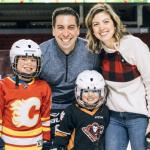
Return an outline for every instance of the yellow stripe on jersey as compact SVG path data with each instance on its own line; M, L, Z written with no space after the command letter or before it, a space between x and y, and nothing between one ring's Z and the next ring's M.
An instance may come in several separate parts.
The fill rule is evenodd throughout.
M42 150L42 147L33 146L31 147L24 147L20 148L22 147L18 147L7 145L5 145L5 150Z
M0 125L0 137L2 134L2 125Z
M49 131L50 131L50 127L42 127L44 132Z
M46 117L48 118L41 118L42 121L46 121L50 120L50 117Z
M56 131L55 134L56 136L65 137L68 135L63 132Z
M95 109L91 111L87 109L83 108L81 108L82 111L92 116L98 111L98 108L95 108Z
M3 127L3 133L9 135L16 136L20 135L19 136L23 137L30 136L34 136L40 134L42 131L42 127L40 127L36 129L28 131L17 131L10 129L6 127Z
M69 140L69 144L67 146L67 150L72 150L74 148L74 144L75 134L75 130L74 130L71 135L71 138Z

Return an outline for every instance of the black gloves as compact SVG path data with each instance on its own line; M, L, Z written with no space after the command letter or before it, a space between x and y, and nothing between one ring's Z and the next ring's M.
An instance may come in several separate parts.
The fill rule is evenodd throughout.
M53 141L49 141L51 142L45 142L44 141L42 150L66 150L66 148L62 146L59 146L55 145Z
M66 150L66 148L61 146L60 146L56 149L59 150Z
M42 150L50 150L54 148L52 148L53 146L53 142L51 141L46 141L43 143L43 147Z
M149 132L146 136L146 146L147 150L150 150L150 134Z
M0 150L4 150L4 142L0 137Z

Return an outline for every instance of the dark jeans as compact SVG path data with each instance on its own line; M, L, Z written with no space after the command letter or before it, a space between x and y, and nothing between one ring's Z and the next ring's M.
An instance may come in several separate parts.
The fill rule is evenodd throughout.
M132 113L124 112L117 112L111 111L110 116L110 122L106 130L105 145L105 150L126 150L129 140L130 140L132 150L146 150L146 146L145 137L146 130L148 123L148 118L144 115Z

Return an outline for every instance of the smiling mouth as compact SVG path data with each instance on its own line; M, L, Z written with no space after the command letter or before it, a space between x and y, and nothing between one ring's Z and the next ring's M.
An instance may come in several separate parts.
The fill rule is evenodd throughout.
M64 39L61 41L65 42L69 42L71 40L69 39L65 39L64 41Z
M65 43L70 42L72 38L61 38L61 41Z
M91 102L95 100L95 98L89 98L88 101Z
M99 34L102 36L106 36L108 33L108 32L104 32Z
M33 71L33 68L29 67L23 67L23 70L29 72Z

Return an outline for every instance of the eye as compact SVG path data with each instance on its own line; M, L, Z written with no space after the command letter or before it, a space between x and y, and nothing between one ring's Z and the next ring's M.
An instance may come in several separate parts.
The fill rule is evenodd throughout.
M36 59L32 58L34 59L31 59L32 62L36 62Z
M58 31L59 30L63 30L65 28L62 26L57 26Z
M75 26L73 25L71 26L69 26L68 29L70 30L74 30L75 28Z
M19 60L24 61L27 59L23 57L20 57Z
M110 20L105 20L103 21L105 25L106 24L110 23Z
M88 93L90 91L86 90L83 90L84 93Z
M99 25L99 23L93 23L92 26L95 27Z

